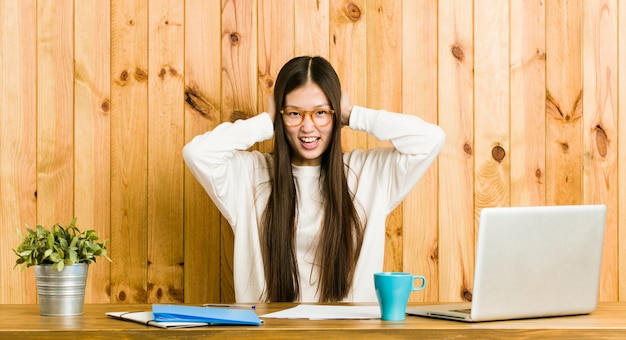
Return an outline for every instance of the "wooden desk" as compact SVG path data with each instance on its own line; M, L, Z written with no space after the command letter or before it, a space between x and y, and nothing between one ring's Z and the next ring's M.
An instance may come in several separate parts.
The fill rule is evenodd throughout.
M83 316L67 317L39 316L39 305L0 305L0 339L75 339L79 338L98 339L201 339L205 338L252 339L304 339L308 338L323 339L349 338L355 340L385 337L431 339L499 339L503 338L526 339L626 339L626 303L601 303L597 311L589 315L509 321L486 322L474 324L409 316L402 322L386 322L379 320L301 320L267 319L262 326L216 326L180 329L162 329L129 322L120 321L105 316L105 312L114 311L133 311L150 310L151 305L86 305ZM276 311L294 306L293 304L258 305L256 310L258 315Z

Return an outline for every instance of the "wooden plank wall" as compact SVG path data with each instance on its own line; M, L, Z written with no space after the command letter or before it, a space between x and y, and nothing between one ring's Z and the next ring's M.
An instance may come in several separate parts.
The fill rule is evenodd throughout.
M626 43L626 8L616 0L585 1L581 0L351 0L0 0L0 248L0 303L36 303L33 271L14 269L15 257L10 250L18 244L16 229L39 224L68 223L76 215L80 228L96 228L108 242L113 263L101 261L90 268L87 301L100 303L225 302L234 300L232 274L232 234L228 225L184 165L181 154L184 143L222 122L252 116L265 109L265 99L282 64L295 55L323 55L334 64L354 104L413 114L440 125L447 132L447 142L440 157L400 207L389 216L385 268L427 275L428 288L411 298L415 301L457 301L471 299L475 239L480 209L492 206L603 203L609 206L600 299L607 301L626 300L626 261L626 215L619 213L620 198L626 196L626 182L619 150L626 150L626 141L617 137L626 130L619 117L625 93L626 57L617 53ZM343 129L345 150L382 145L369 135ZM256 149L271 151L271 141L257 144Z

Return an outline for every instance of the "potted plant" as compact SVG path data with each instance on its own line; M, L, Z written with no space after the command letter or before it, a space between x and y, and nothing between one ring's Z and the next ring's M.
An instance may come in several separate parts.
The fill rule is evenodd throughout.
M22 270L34 265L41 315L82 315L86 281L89 264L94 263L99 255L111 261L106 252L106 241L98 242L99 238L94 230L81 231L76 226L76 217L70 224L65 226L58 223L47 229L40 225L36 226L35 231L26 226L27 234L23 236L19 229L18 234L23 240L14 252L18 257L15 266L22 265Z

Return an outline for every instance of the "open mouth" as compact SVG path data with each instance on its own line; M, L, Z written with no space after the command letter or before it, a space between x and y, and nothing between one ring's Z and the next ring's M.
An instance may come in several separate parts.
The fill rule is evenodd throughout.
M319 143L320 139L319 137L300 137L299 139L303 148L308 149L312 149L316 147L317 147L318 143Z

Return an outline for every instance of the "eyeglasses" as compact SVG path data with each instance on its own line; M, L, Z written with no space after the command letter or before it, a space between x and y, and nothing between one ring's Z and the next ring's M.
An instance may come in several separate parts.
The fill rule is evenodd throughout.
M310 115L312 121L314 125L322 127L328 125L332 120L333 114L335 113L334 110L326 108L319 108L309 111L305 111L289 107L279 110L283 117L284 124L290 127L294 127L302 125L304 121L306 115Z

